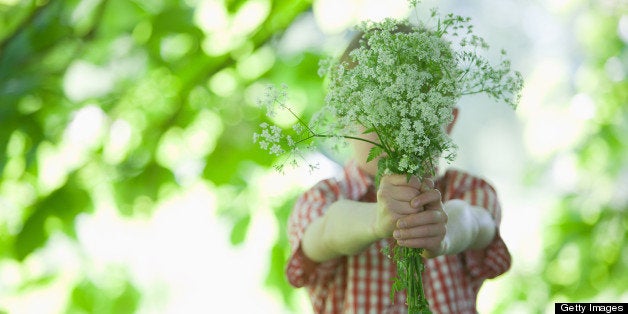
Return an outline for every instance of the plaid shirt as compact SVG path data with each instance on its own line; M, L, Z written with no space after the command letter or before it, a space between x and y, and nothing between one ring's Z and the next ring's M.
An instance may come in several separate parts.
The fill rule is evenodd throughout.
M300 243L306 228L315 219L323 215L330 204L342 198L370 202L376 202L376 195L372 178L357 167L354 162L349 162L338 179L323 180L299 198L290 217L288 230L292 251L286 271L289 282L296 287L307 287L315 313L407 313L404 292L397 293L394 305L390 300L390 293L397 266L380 252L383 247L394 243L392 239L384 239L374 243L362 252L353 256L345 256L321 263L316 263L308 259L302 252ZM424 290L432 311L436 313L476 313L476 301L478 290L486 278L493 278L507 271L511 263L509 251L497 232L494 240L483 250L466 251L456 255L441 256L425 260L425 270L423 274ZM452 199L462 199L473 205L480 206L488 210L498 225L500 221L500 209L495 190L484 180L459 171L449 170L436 183L436 187L441 191L443 202Z

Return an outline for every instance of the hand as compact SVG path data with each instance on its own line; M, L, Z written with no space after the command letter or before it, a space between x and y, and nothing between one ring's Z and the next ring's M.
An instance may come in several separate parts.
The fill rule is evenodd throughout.
M388 175L382 177L380 183L377 195L377 212L373 226L376 237L380 239L392 237L394 231L397 227L397 221L401 218L414 213L418 212L417 208L410 205L411 201L419 196L421 184L416 177L412 177L409 182L405 175Z
M408 214L398 218L393 235L399 245L415 248L425 248L424 255L427 257L434 257L442 254L447 251L448 244L445 236L447 231L446 226L448 217L443 208L440 191L434 188L434 184L432 180L426 179L422 183L419 189L420 193L411 199L410 203L412 210L408 210Z

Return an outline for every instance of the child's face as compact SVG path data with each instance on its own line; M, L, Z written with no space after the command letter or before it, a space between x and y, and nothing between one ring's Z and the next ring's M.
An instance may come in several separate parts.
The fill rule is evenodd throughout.
M370 143L364 141L354 140L350 140L353 148L353 155L356 162L359 167L367 173L373 176L375 176L377 172L378 162L381 156L374 159L366 163L370 150L374 145ZM458 113L458 108L454 108L452 114L453 112L453 121L449 125L445 126L448 134L450 134L457 119ZM379 139L376 133L372 132L373 133L364 134L360 137L376 143L379 143ZM365 132L365 128L362 126L358 127L359 133Z
M358 166L367 173L373 176L375 176L377 172L378 162L380 157L375 158L369 162L366 162L371 148L375 145L364 141L354 140L350 140L353 148L353 154L354 158ZM372 133L364 134L360 137L376 143L379 143L379 139L376 133L372 131ZM360 125L359 129L360 133L366 129Z

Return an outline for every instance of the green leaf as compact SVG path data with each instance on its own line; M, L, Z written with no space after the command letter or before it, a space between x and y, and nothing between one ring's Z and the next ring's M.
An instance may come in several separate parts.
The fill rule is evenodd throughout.
M376 132L375 128L370 128L366 129L366 130L361 133L363 134L369 134L375 132Z
M93 312L96 306L97 300L97 294L98 289L92 281L85 280L74 287L71 294L72 310L80 312L89 313Z
M72 237L75 237L74 221L77 215L82 212L88 212L92 210L93 206L89 193L80 187L76 185L76 180L73 174L64 186L37 202L32 208L32 212L25 221L23 226L15 239L14 248L14 254L19 261L23 260L36 249L44 246L47 241L49 233L53 232L59 229Z
M246 215L237 220L232 229L230 237L230 241L232 245L238 245L243 243L245 239L251 219L251 215Z
M131 282L127 281L124 286L121 293L118 297L113 300L111 313L130 314L137 312L141 297L141 293L138 288L131 284Z
M123 314L136 312L139 305L139 301L141 297L140 291L132 283L127 280L120 282L114 294L110 289L106 289L98 284L86 278L75 286L72 290L70 302L67 307L66 313L119 313Z
M266 278L265 283L267 286L272 287L280 292L285 304L290 304L290 302L295 290L286 280L285 273L285 265L289 255L289 250L287 246L276 243L271 250L270 265Z
M35 211L26 221L16 238L13 247L14 254L18 261L22 261L36 249L44 245L47 240L47 234L45 233L44 226L46 219L49 215L49 211L40 207L35 210Z
M381 146L373 146L370 150L366 161L369 162L380 156L384 152Z
M144 167L132 163L121 166L119 170L122 174L131 175L128 177L124 177L114 184L115 190L115 194L119 212L124 215L133 215L135 202L141 197L148 198L152 203L157 201L162 187L167 183L175 181L174 174L168 169L161 166L154 162L150 162Z

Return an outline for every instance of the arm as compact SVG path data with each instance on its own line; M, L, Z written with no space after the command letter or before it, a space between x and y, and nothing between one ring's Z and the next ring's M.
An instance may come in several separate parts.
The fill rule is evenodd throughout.
M361 251L374 242L384 238L391 237L398 219L417 210L410 205L410 201L420 193L421 184L415 177L408 182L405 176L399 175L391 175L382 178L378 192L378 203L367 203L343 199L331 204L324 215L314 220L306 229L301 243L303 251L307 257L316 262L321 262L345 255L353 255Z
M440 191L434 189L433 181L427 180L420 184L416 178L407 183L405 176L386 176L381 180L377 203L367 203L348 200L340 200L332 204L324 215L314 220L306 230L302 240L303 253L315 262L321 262L345 255L355 255L377 240L394 236L399 245L418 248L425 248L427 258L445 254L456 254L469 249L480 249L485 247L493 240L496 230L496 225L488 212L480 207L472 206L461 200L451 200L442 205Z
M445 240L446 245L445 254L456 254L469 249L475 250L485 248L494 238L496 231L496 225L488 211L480 207L470 205L466 202L461 200L450 200L444 204L444 209L449 218L447 226L448 231Z
M376 234L373 226L376 215L377 203L367 203L343 199L332 204L324 215L314 220L306 230L302 240L302 248L305 255L316 262L322 262L345 255L353 255L359 252L379 238Z

